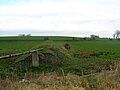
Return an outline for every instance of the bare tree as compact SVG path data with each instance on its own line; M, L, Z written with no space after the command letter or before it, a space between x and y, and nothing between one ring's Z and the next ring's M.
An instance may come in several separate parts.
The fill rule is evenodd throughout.
M119 39L120 37L120 30L116 30L114 34L113 33L113 37L116 39Z
M116 39L116 34L113 34L113 38Z

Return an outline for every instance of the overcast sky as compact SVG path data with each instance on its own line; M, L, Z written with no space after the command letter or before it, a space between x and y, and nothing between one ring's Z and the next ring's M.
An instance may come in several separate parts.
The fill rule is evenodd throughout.
M120 29L120 0L0 0L0 35L16 35L24 33L29 34L29 33L33 35L57 35L62 36L60 35L73 36L89 36L90 34L94 34L99 35L102 37L112 37L112 35L116 29Z

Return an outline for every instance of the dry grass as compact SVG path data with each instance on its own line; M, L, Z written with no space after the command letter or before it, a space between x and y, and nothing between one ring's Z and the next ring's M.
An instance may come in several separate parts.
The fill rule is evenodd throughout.
M116 69L117 70L106 72L104 72L99 74L94 77L98 83L99 84L99 88L101 88L103 90L120 90L120 64L118 63L117 62Z
M45 74L35 75L33 79L32 77L30 80L25 79L18 81L14 81L7 78L7 79L2 82L1 83L0 88L1 88L0 90L85 90L85 88L83 87L87 86L86 82L85 81L84 82L82 78L76 75L69 74L65 76L61 76L56 74L57 73L47 73L49 74Z
M26 74L26 78L25 76L24 79L16 79L6 78L5 80L1 81L0 82L0 90L120 90L120 65L119 62L116 66L116 70L112 71L105 71L94 75L80 76L72 74L62 75L56 73L36 74Z

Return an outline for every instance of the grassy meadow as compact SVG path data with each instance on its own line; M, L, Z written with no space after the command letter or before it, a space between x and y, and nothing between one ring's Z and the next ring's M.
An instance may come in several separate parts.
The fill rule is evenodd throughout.
M46 78L44 75L43 81L35 81L37 82L31 81L35 79L34 74L32 79L29 81L34 83L25 84L27 83L25 81L24 87L21 86L22 85L20 82L20 86L18 84L19 83L15 80L13 85L17 84L18 86L16 86L17 90L29 90L29 88L32 87L32 84L38 89L33 88L35 89L33 90L39 90L40 87L41 89L40 90L113 90L113 87L111 88L108 86L105 87L101 82L103 80L107 86L107 84L104 80L108 77L102 79L100 80L98 79L104 77L104 75L112 75L114 71L117 76L118 74L116 71L117 66L118 68L118 63L120 59L120 41L118 40L109 40L104 39L94 40L79 38L75 38L75 40L74 41L72 37L63 37L51 36L48 41L44 41L44 37L36 36L26 36L22 37L0 37L0 56L6 55L14 53L22 52L30 50L37 48L45 48L42 54L41 59L44 53L51 53L56 57L46 56L49 58L54 59L50 62L48 58L48 62L46 61L41 62L40 66L38 67L27 66L26 63L30 62L30 56L24 56L24 55L20 57L12 58L9 60L0 60L0 73L1 77L8 76L10 76L10 83L12 83L11 78L17 78L17 80L20 80L22 74L22 78L27 78L26 72L28 74L32 73L39 76L37 77L37 80L39 80L38 78L41 77L41 74L50 74L50 76L47 75ZM57 78L58 78L54 85L50 83L48 84L49 80L54 81L56 77ZM65 49L65 47L64 47L66 43L70 46L70 49ZM113 84L116 81L113 80L114 82L110 82L108 81L108 83ZM91 75L95 73L101 73L99 74L91 76ZM107 80L112 80L110 78L114 77L115 79L115 76L109 76L111 77ZM3 88L1 85L5 83L2 81L0 87ZM115 86L115 88L119 87L119 83L117 82L118 86ZM13 88L9 90L15 90L15 89L14 85ZM60 86L58 89L56 88L60 85L61 85L61 89ZM76 78L80 78L78 82ZM21 62L25 63L21 65L20 61ZM84 75L90 75L88 76L83 77L85 76ZM97 84L93 82L97 82L99 84ZM68 82L68 86L66 88L66 86ZM21 89L17 87L19 87L24 89ZM65 81L62 79L65 78ZM4 89L2 90L6 90L8 89ZM58 81L61 80L61 82ZM52 74L49 73L54 73ZM45 85L50 85L48 86ZM72 89L69 88L74 88Z

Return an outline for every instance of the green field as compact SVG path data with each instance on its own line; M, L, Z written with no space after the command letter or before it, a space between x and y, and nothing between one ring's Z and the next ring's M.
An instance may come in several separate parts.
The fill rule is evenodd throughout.
M76 40L72 40L72 37L49 37L49 41L48 42L44 41L44 37L37 36L33 37L32 36L30 37L0 37L0 56L15 53L22 52L33 49L38 46L43 46L47 44L49 45L52 44L57 47L61 47L66 43L68 43L69 44L71 48L69 52L73 54L70 55L71 59L70 61L61 66L56 68L57 67L49 66L42 66L37 68L31 67L27 68L31 71L40 72L47 71L58 71L62 68L64 72L79 73L81 73L81 70L84 70L86 73L86 70L92 69L92 70L97 68L98 70L98 66L101 68L107 68L112 62L120 60L120 41L114 40L83 40L80 38L76 38ZM83 52L87 52L89 55L89 52L93 52L96 54L94 55L89 57L85 55L86 56L80 57L74 56L74 54L78 51ZM10 65L9 63L9 67L11 67Z
M17 84L12 81L17 82L12 79L21 80L21 78L30 78L27 80L34 80L36 86L31 88L36 88L39 86L44 85L41 87L46 88L45 84L46 85L50 84L50 88L57 87L61 85L65 85L71 88L70 86L74 87L79 86L87 89L84 90L89 90L88 87L92 90L110 90L111 86L107 86L112 84L114 88L118 88L118 86L116 86L116 82L119 82L119 73L120 49L120 41L118 40L104 40L106 39L93 40L87 39L87 40L80 38L75 38L75 40L74 41L72 37L49 37L49 40L47 41L44 40L44 37L37 36L31 37L0 37L0 56L16 53L22 52L35 49L38 48L43 48L43 52L39 53L40 62L41 60L39 67L34 67L28 64L32 61L30 55L24 55L17 57L8 59L4 59L0 60L0 78L4 78L4 77L8 76L11 78L12 82L9 88L13 88L10 90L12 90L18 86L18 88L20 87L24 89L25 88L30 87L28 86L23 87L23 84ZM39 77L41 77L39 81L35 81L38 80L28 76L32 73L34 75L39 74ZM3 87L7 85L6 82L8 80L2 81L4 82L0 84L0 87ZM65 49L65 44L68 44L70 47L70 49ZM52 86L53 83L48 83L50 82L56 82L55 86ZM81 84L76 81L78 80L83 83L81 83ZM60 77L62 78L56 80L55 78L59 78ZM52 54L52 57L48 56ZM46 73L46 76L42 75ZM58 83L59 81L64 83ZM30 83L31 85L33 84L33 83L34 82ZM57 75L57 74L61 76L55 76ZM9 81L9 79L7 83L11 82ZM40 83L40 80L42 84L38 84ZM30 85L26 83L25 85ZM73 86L72 83L74 84ZM64 89L59 89L62 90ZM77 89L72 89L75 90Z
M42 36L26 37L19 37L16 36L12 37L0 37L0 56L4 55L9 54L20 52L27 51L25 50L30 50L31 48L36 46L42 43L43 41L44 43L44 37ZM64 42L62 41L68 41L73 39L70 37L50 37L50 40L58 41L62 42L60 41Z
M92 40L91 41L89 40L78 40L78 39L74 41L73 41L71 37L56 37L52 36L54 37L50 37L50 40L54 42L51 43L61 44L65 43L69 43L71 46L72 51L78 51L76 50L84 51L88 51L103 52L113 52L117 54L119 54L120 50L120 41L115 40L109 41L111 40L94 40L96 41ZM43 37L37 36L33 36L35 37L0 37L0 55L10 54L16 52L20 52L24 51L29 50L34 47L41 44L42 43L44 43Z

